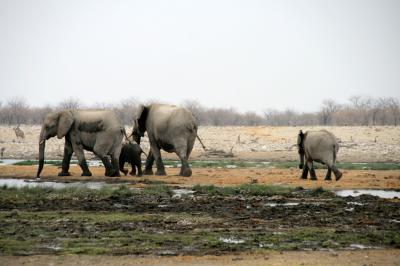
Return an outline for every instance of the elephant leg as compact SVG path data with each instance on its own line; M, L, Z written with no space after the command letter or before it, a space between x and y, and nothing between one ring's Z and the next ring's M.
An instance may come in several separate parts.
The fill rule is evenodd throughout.
M141 162L140 162L136 165L138 170L137 176L139 177L143 175L142 169Z
M130 173L131 176L135 176L136 174L136 168L135 164L131 162L131 165L132 169Z
M97 142L93 150L96 156L100 158L106 170L105 171L105 176L107 176L111 177L116 175L117 173L117 172L114 167L114 166L110 161L108 157L106 152L103 151L106 150L103 146L98 143ZM116 161L112 162L115 163L115 162ZM119 170L118 173L119 175Z
M110 176L116 177L120 177L119 166L119 161L118 157L114 156L111 156L111 163L114 170L114 174Z
M166 175L166 173L165 168L163 163L160 150L157 146L153 144L152 146L151 144L151 148L154 159L156 163L157 171L156 170L156 175L161 175L159 176Z
M313 162L314 161L310 160L308 162L307 160L307 165L309 169L311 180L317 180L317 178L315 170L313 166Z
M307 162L306 164L304 164L302 173L301 178L302 179L307 179L309 169L308 168Z
M153 175L152 167L154 162L154 157L152 152L150 148L149 154L148 152L148 157L147 157L145 165L145 169L143 173L145 175Z
M189 177L192 175L192 171L188 163L187 154L186 149L183 149L179 151L178 150L177 154L181 161L182 166L181 167L180 174L178 175L182 176Z
M340 179L342 176L342 174L334 164L332 167L332 170L335 176L336 181L340 180Z
M78 160L78 164L79 164L82 170L82 176L92 176L92 174L89 170L84 154L84 152L82 146L73 144L74 151L76 156L77 156Z
M328 181L332 180L331 177L331 171L332 171L331 167L328 166L328 169L326 175L325 180L329 180Z
M69 172L70 161L72 156L73 152L72 144L68 141L66 139L64 149L64 154L62 162L62 171L57 175L60 176L71 176L71 174Z
M129 171L124 168L125 161L124 160L120 158L119 163L119 168L121 172L123 172L125 176L126 176L128 172Z

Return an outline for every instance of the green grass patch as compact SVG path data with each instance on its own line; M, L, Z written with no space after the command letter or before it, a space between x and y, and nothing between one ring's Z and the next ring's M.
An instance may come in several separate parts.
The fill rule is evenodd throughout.
M25 166L38 165L38 160L27 160L25 161L17 162L12 165L22 166ZM57 166L61 166L62 162L63 161L57 160L45 160L44 163L47 164ZM71 163L77 163L77 161L71 161Z
M157 197L170 197L173 193L170 187L162 185L148 185L142 190L138 190L130 189L127 185L122 185L118 187L108 186L107 185L99 189L92 189L84 187L72 187L59 189L47 187L27 187L17 188L4 186L0 187L0 203L4 206L18 206L26 204L35 206L40 206L43 202L61 201L67 204L79 201L98 201L110 199L116 201L125 200L139 194L147 195Z
M198 185L194 186L192 189L198 193L211 195L213 196L217 195L222 196L240 195L251 196L264 196L283 195L287 195L291 193L294 189L294 188L287 186L268 185L258 184L242 184L244 185L235 186L219 187L212 185L204 185L206 186Z

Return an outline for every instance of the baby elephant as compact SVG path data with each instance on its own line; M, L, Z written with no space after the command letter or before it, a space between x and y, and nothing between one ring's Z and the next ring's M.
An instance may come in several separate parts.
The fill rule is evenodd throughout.
M141 153L143 152L141 148L138 144L129 142L123 145L121 151L119 159L119 165L120 171L127 175L128 171L128 170L124 169L124 165L127 161L130 165L131 163L132 170L130 174L131 175L135 175L136 173L136 167L137 169L137 176L142 176L141 159Z
M332 170L337 181L342 177L342 173L335 167L337 153L339 148L339 145L336 137L331 133L325 130L315 131L308 131L304 133L300 130L297 141L298 151L300 157L300 161L299 168L303 170L301 178L303 179L307 179L308 171L310 172L311 180L317 180L316 174L313 165L313 161L321 163L327 166L328 170L326 175L325 180L331 180L331 172ZM306 162L303 161L305 156Z

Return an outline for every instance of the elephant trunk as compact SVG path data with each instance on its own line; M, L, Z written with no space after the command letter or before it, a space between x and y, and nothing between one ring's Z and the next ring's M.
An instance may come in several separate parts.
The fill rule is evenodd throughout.
M299 153L300 161L299 168L302 169L303 169L304 163L304 153Z
M46 140L42 133L41 133L40 137L39 146L39 161L37 174L37 178L39 178L44 165L44 158L45 144Z

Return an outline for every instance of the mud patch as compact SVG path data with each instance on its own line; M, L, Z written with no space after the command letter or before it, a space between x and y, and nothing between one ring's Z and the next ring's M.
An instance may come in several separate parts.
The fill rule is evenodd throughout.
M96 190L84 188L55 189L38 187L21 189L0 187L0 253L4 255L59 254L104 254L121 255L125 254L156 255L182 255L229 254L233 252L254 252L262 250L300 250L361 249L359 245L376 248L400 248L400 202L366 195L354 198L346 198L338 197L321 189L308 190L281 188L269 188L268 194L263 194L261 189L266 187L255 184L245 188L229 187L217 191L212 187L187 189L157 185L150 185L142 189L131 189L125 186L117 187L106 187Z

